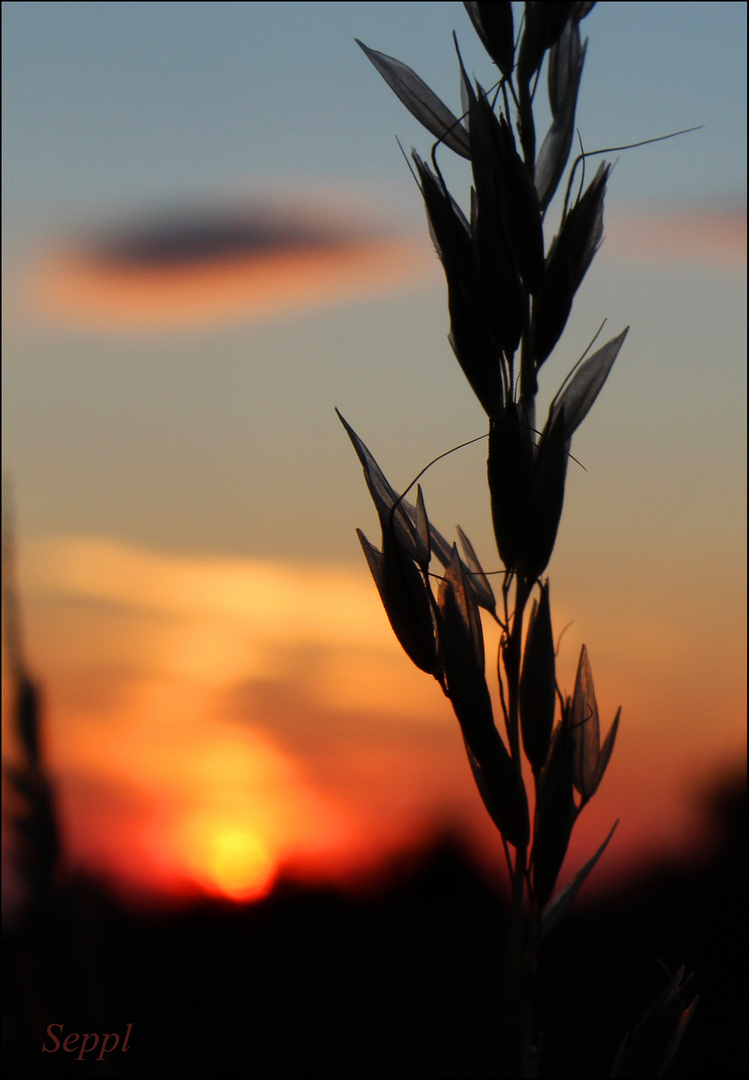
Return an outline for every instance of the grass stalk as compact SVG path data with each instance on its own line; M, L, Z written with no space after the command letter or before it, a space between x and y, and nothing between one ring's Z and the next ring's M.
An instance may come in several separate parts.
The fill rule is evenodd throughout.
M564 696L557 682L547 571L561 518L572 436L596 400L623 345L628 327L574 367L553 399L543 430L536 431L536 400L541 370L562 336L578 290L602 242L604 201L611 167L605 162L573 198L573 180L587 153L568 166L576 131L575 114L587 46L580 29L596 3L552 4L464 3L464 7L495 68L489 92L469 78L460 58L462 112L455 114L406 64L359 42L365 54L402 102L436 140L428 162L412 149L415 174L424 200L430 232L446 276L452 350L489 423L487 482L497 551L503 565L502 618L497 617L495 595L469 541L459 529L462 554L429 521L420 486L415 506L394 490L353 428L340 417L359 457L383 532L380 549L358 534L392 629L412 662L437 681L455 711L479 794L499 832L511 879L511 962L518 1019L518 1059L522 1077L538 1077L542 1063L535 1026L534 989L542 940L560 921L614 833L562 890L556 885L576 819L599 788L614 746L619 712L602 743L588 648L582 647L573 694ZM662 1075L682 1037L695 1006L679 994L691 984L682 973L654 1007L656 1013L624 1039L612 1075L626 1065L630 1075ZM480 608L502 626L496 671L505 740L498 729L486 676ZM448 190L437 158L452 152L471 164L472 186L464 207ZM567 182L557 233L548 246L544 234L545 217L566 174ZM552 123L543 139L537 139L534 101L545 81ZM524 761L533 775L533 815L524 777ZM441 578L437 598L430 582ZM429 569L436 558L442 574Z

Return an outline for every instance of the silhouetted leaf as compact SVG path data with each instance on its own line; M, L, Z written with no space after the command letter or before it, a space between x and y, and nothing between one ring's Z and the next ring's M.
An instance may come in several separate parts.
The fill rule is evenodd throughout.
M478 605L484 608L491 614L495 614L496 604L493 594L486 578L482 577L483 573L474 552L472 556L475 563L470 560L466 546L473 550L459 526L458 533L466 551L468 563L463 565L464 578ZM452 546L436 528L431 522L429 528L430 549L437 558L443 567L449 567L452 557ZM416 509L404 499L402 503L414 521Z
M554 248L547 258L544 279L536 300L533 313L533 349L536 368L540 368L551 353L564 330L571 308L576 288L574 271L570 260L561 256L554 257Z
M546 904L552 893L565 856L576 815L572 781L574 747L569 729L569 716L566 710L561 723L555 729L549 758L540 775L537 787L537 820L532 853L532 861L534 892L540 907Z
M505 759L509 757L494 723L491 699L485 677L483 638L478 608L465 579L462 565L454 546L452 558L439 590L439 633L440 655L449 697L467 744L491 789L500 784L495 794L501 805L516 806L517 794L515 787L508 789L508 777L515 775L512 766L507 772Z
M487 415L491 416L497 409L501 400L502 388L498 351L484 322L477 310L476 297L459 287L449 286L448 305L450 317L450 329L448 340L462 370Z
M447 146L462 157L470 158L468 135L455 116L413 70L398 60L368 47L359 40L355 39L364 52L392 89L416 119Z
M544 246L542 216L536 185L517 151L512 129L502 115L496 128L500 153L500 174L498 180L498 196L501 220L516 267L528 291L534 296L540 287L544 271Z
M546 906L541 916L540 933L540 941L544 940L561 921L565 916L581 887L608 845L619 822L618 818L605 840L594 855Z
M600 742L599 716L590 664L586 648L583 644L577 672L572 710L573 735L575 744L575 760L574 783L585 804L595 794L609 761L612 752L621 714L621 707L618 711L601 749Z
M452 557L439 591L439 636L442 664L449 697L462 731L475 779L487 809L506 840L516 846L523 846L527 843L528 813L524 789L518 777L508 752L494 723L491 699L485 677L483 638L478 608L466 580L463 566L458 556L457 548L453 547Z
M425 203L431 236L441 260L447 259L446 271L461 275L472 262L471 240L469 226L461 208L452 197L441 181L415 151L411 152L419 176L420 184Z
M549 101L552 117L556 117L559 112L564 106L570 87L574 86L576 95L586 46L581 44L579 29L576 20L569 20L565 26L559 40L550 51L548 60L547 83Z
M581 48L577 23L572 19L565 28L561 38L551 51L549 59L549 95L553 120L538 154L535 167L535 184L541 209L545 210L553 197L566 166L573 139L578 91L585 57L585 45Z
M524 550L528 532L531 502L531 485L533 465L533 447L529 428L521 421L516 403L510 402L491 417L487 465L493 526L500 558L508 570L515 568Z
M562 511L569 449L569 441L565 436L565 414L563 406L554 416L550 415L538 445L532 472L530 517L523 555L523 573L528 580L535 580L544 572L552 555Z
M469 130L472 164L476 194L475 203L476 210L471 222L479 284L485 321L490 330L497 348L511 355L516 351L522 334L524 299L518 272L503 223L500 201L505 179L500 158L501 127L480 87L476 96L464 72L464 81L469 99Z
M430 524L427 515L421 485L417 485L417 498L415 520L416 533L418 538L420 550L422 557L418 560L420 566L426 567L430 560Z
M464 741L474 780L488 813L506 842L517 848L526 848L529 828L527 804L524 791L519 783L508 752L495 727L492 742L495 749L491 755L484 753L484 764L479 764L464 735Z
M586 416L604 383L627 335L629 326L619 335L610 341L579 366L568 385L558 397L556 402L552 407L551 414L554 418L558 410L564 407L565 421L565 434L568 440Z
M444 568L448 567L451 561L453 547L436 528L433 524L430 523L430 538L431 550ZM405 505L410 506L410 504Z
M542 63L544 54L559 38L569 17L573 12L574 4L567 2L545 2L526 2L525 7L525 22L519 50L518 63L518 81L527 84L532 76Z
M615 741L621 715L621 707L619 707L611 727L605 738L599 754L596 778L596 791L600 784L606 769L612 753Z
M620 1048L611 1073L612 1078L650 1078L663 1076L671 1062L682 1040L699 1000L697 994L688 1002L693 990L695 975L691 974L684 978L686 968L682 967L645 1013L633 1030L628 1033Z
M551 48L559 39L569 18L574 14L576 5L574 2L559 2L559 0L552 0L552 2L543 2L528 5L537 9L541 16L542 30L546 49Z
M491 2L466 2L464 5L485 48L506 79L511 75L514 61L514 38L512 4L503 0L491 0Z
M588 801L595 791L596 785L600 744L599 739L599 717L591 668L585 644L581 650L576 677L572 708L572 734L575 747L573 776L575 787L582 796L584 801Z
M460 526L458 524L457 531L465 557L465 566L464 571L466 575L468 584L476 599L478 604L494 615L496 608L496 602L489 582L479 562L472 545Z
M460 366L484 409L490 416L500 401L501 383L498 351L486 325L482 293L474 260L474 245L465 216L440 181L415 152L412 156L418 172L432 237L444 268L448 287L448 305L451 323L450 342Z
M556 695L555 654L550 611L548 579L542 587L540 601L533 604L526 637L519 693L520 714L523 745L534 774L538 774L547 760L554 719Z
M550 354L565 327L574 296L601 242L603 234L603 205L610 166L604 163L579 200L566 215L559 233L552 244L546 263L543 281L534 306L534 331L533 344L536 366L540 367Z
M429 565L429 548L422 543L417 529L371 453L336 407L336 412L348 435L356 451L362 465L366 482L377 511L383 535L393 534L401 550L424 569Z
M385 535L383 543L384 551L380 551L371 544L361 530L356 531L392 628L399 642L413 663L422 670L433 675L439 671L434 630L428 592L417 566Z
M457 547L453 545L451 560L442 581L439 594L439 605L444 624L448 631L449 646L463 669L461 676L471 665L483 675L485 662L482 629L478 608L464 574L464 568L457 551Z

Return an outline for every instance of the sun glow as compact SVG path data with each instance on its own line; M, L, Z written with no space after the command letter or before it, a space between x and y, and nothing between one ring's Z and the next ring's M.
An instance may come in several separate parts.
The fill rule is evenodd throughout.
M276 869L276 862L264 840L254 831L237 823L206 820L195 829L190 855L190 869L195 880L209 892L227 897L237 901L246 901L259 899L268 894L272 885Z
M105 877L133 904L190 901L207 895L243 903L269 894L277 878L348 883L376 871L395 851L412 850L435 820L462 824L493 867L497 864L496 836L471 783L470 771L454 763L461 739L448 705L437 695L424 693L421 677L403 659L366 568L266 560L166 555L100 537L80 536L25 541L23 595L49 710L46 743L57 776L71 862ZM687 608L616 619L616 646L594 655L605 731L623 700L632 716L598 798L598 817L585 814L569 848L570 872L580 868L602 841L615 818L623 817L609 860L613 873L655 857L656 850L686 851L696 836L683 780L719 768L745 754L739 633L716 639L710 659L722 685L716 709L714 688L695 682L687 696L679 657L691 654ZM569 690L580 645L574 629L561 648L560 684ZM664 685L672 685L679 712L663 710L652 724L654 704L666 700ZM606 619L587 598L588 622L605 637ZM705 745L703 720L706 708L718 718ZM498 647L497 633L486 623L487 656ZM569 618L566 602L558 606L560 627ZM628 600L614 596L613 610L627 610Z

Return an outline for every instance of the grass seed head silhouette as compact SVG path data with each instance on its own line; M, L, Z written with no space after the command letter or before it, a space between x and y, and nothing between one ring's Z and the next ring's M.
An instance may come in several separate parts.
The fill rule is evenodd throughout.
M572 437L594 404L624 343L628 327L575 366L556 393L540 434L535 421L539 374L564 332L577 293L602 243L604 204L612 165L603 161L586 186L582 151L570 170L557 233L545 248L544 220L566 172L573 142L576 107L587 47L579 29L595 3L524 4L522 24L516 32L512 3L465 3L475 31L502 76L487 92L468 76L456 40L463 106L458 116L405 64L358 41L364 53L414 117L436 138L428 163L412 149L413 174L423 198L430 234L447 280L450 346L488 421L487 475L491 516L498 554L504 567L500 615L492 588L469 539L459 530L463 558L429 520L420 486L415 506L394 490L354 428L338 414L359 458L381 527L381 550L357 533L395 636L415 665L436 679L454 709L478 791L500 835L512 885L511 949L518 1005L520 1074L537 1076L541 1058L534 1027L532 988L540 942L557 926L613 836L616 822L596 853L560 891L555 889L575 822L600 785L614 747L621 708L602 743L590 660L583 644L573 694L565 699L557 685L549 581L542 579L552 557L562 513ZM658 1072L623 1073L616 1068L666 1067L682 1037L695 1005L676 1009L682 971L622 1046L613 1075L662 1075ZM489 612L501 627L498 687L504 737L498 728L486 674L480 607ZM470 162L472 182L466 211L448 189L437 158L449 151ZM534 98L545 61L551 123L537 151ZM529 762L534 790L526 790L523 760ZM571 196L580 165L577 194ZM525 610L532 598L525 634Z

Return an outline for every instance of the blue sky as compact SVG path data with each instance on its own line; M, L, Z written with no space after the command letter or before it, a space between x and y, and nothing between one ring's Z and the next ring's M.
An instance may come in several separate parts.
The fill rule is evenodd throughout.
M52 217L109 212L113 206L204 195L207 189L234 179L262 183L269 178L341 178L374 190L389 184L403 193L401 212L413 216L419 201L410 197L392 135L426 145L418 127L386 89L353 42L354 36L409 63L446 100L457 101L458 81L451 32L455 28L468 65L492 78L462 5L455 3L9 3L3 5L3 63L6 212L9 225ZM625 156L617 172L617 198L736 197L744 188L746 107L745 4L606 3L598 6L583 25L591 40L578 119L587 147L623 143L702 123L703 134Z
M408 447L410 474L441 449L473 434L479 414L460 396L445 335L444 294L439 268L384 300L377 296L257 323L253 318L200 332L139 337L45 329L16 316L14 284L49 242L119 223L133 213L159 212L254 196L322 193L332 205L393 230L417 230L429 255L421 201L393 137L428 151L429 141L357 48L353 36L412 65L448 103L458 102L458 77L451 32L456 29L467 65L488 84L493 75L460 3L400 4L8 3L3 5L5 333L6 459L18 482L20 522L34 533L79 530L121 534L163 547L239 550L256 543L263 553L357 559L356 548L327 524L357 483L332 416L337 403L373 442L379 426L388 432L393 461ZM617 145L703 123L703 131L619 155L606 205L609 223L630 206L706 208L742 204L745 173L745 4L599 4L583 24L590 41L577 122L586 147ZM612 281L595 282L580 296L580 330L562 364L572 364L604 315L635 325L654 294L669 295L673 317L640 326L654 346L677 339L683 311L693 311L702 287L685 263L683 289L611 266ZM742 292L733 277L708 304L715 317L705 344L741 326L719 313ZM297 542L280 505L295 506L306 522L305 545ZM465 172L446 158L445 169L458 194L466 192ZM722 348L741 351L734 335Z

